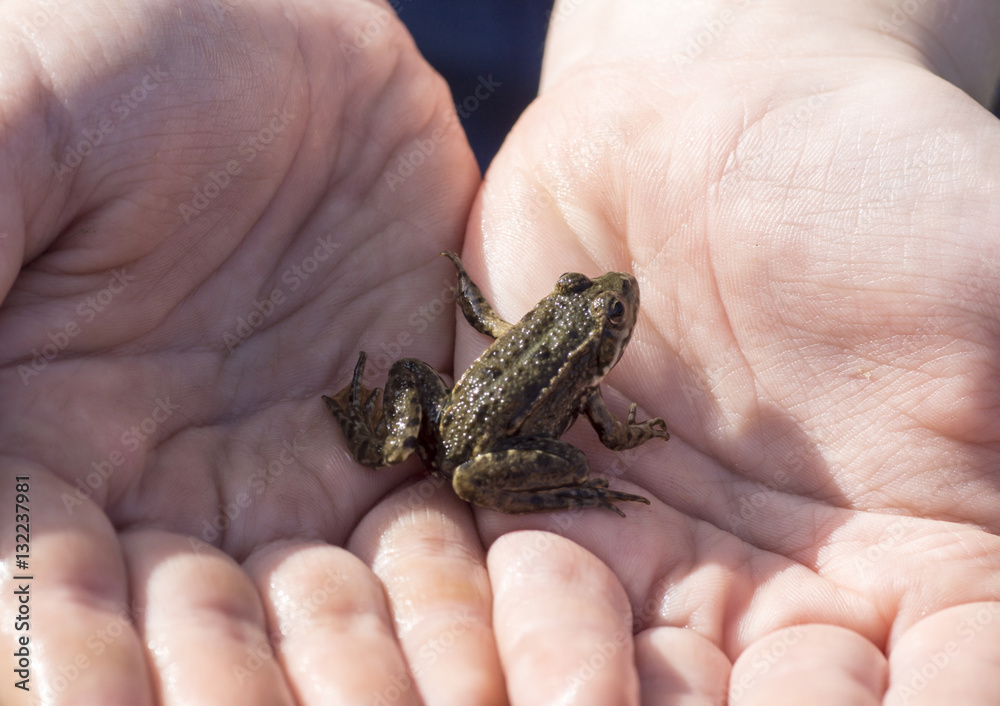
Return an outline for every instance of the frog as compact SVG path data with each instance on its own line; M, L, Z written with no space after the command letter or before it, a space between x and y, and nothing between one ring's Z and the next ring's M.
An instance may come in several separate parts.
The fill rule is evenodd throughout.
M361 350L350 383L334 396L321 397L340 427L356 462L374 469L402 463L415 452L428 470L450 482L457 496L477 506L511 514L598 507L626 516L616 502L651 503L647 497L611 489L606 478L590 477L588 457L578 448L559 439L582 414L589 420L603 445L613 450L631 449L653 439L670 439L663 419L657 416L636 424L637 403L632 403L625 423L614 416L603 399L600 383L620 359L632 335L639 309L639 286L630 273L612 272L593 278L572 271L559 277L552 291L516 323L509 323L499 316L470 277L455 252L442 252L457 268L456 301L470 326L494 340L451 387L429 364L414 358L401 358L391 366L384 388L367 389L362 384L367 356Z

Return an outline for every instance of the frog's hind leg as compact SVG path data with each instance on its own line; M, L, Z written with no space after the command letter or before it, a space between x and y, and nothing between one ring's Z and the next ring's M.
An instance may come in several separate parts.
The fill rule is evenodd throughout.
M450 390L434 369L419 359L406 358L398 361L390 368L383 401L383 421L385 425L383 452L386 466L401 462L419 449L425 462L436 456L438 451L430 428L437 425L442 407L450 397Z
M322 399L339 424L352 454L358 462L373 468L382 465L382 445L381 440L384 436L384 421L378 399L381 393L381 389L368 390L361 385L367 354L362 351L356 364L351 383L332 398L324 395Z
M545 437L519 437L506 440L490 451L478 455L456 468L452 481L456 493L465 500L484 507L508 513L524 513L584 507L603 507L624 516L623 512L613 503L620 501L650 503L645 497L608 489L608 482L603 478L588 479L589 463L582 451L565 442Z
M494 310L475 283L471 279L466 272L458 256L452 252L443 252L442 255L449 258L458 270L459 280L456 292L457 300L466 319L476 330L495 339L499 338L511 328L512 324L503 320Z
M442 400L448 397L448 388L434 370L421 361L410 359L398 360L390 369L382 405L378 404L382 389L368 391L361 384L367 355L361 351L350 385L333 397L322 397L328 408L340 425L352 454L358 462L373 468L397 464L409 457L418 446L422 420L429 416L436 417Z

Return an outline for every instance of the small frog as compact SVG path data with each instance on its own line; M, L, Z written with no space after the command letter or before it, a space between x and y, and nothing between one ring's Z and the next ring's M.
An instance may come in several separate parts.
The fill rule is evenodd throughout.
M457 298L466 319L476 330L496 339L450 389L434 369L418 359L400 359L390 368L381 406L379 389L369 391L361 385L367 354L361 352L350 384L333 398L322 397L339 423L356 461L373 468L401 463L415 451L428 468L450 480L456 493L468 502L510 514L598 506L625 516L614 501L650 502L645 497L612 490L605 479L588 478L589 461L581 450L558 439L581 414L586 414L604 445L615 450L629 449L654 438L669 439L665 423L660 417L635 424L636 404L632 403L626 424L616 419L607 408L598 385L619 359L630 338L640 306L637 281L631 274L611 272L592 280L579 272L561 276L552 292L514 325L501 319L469 277L456 253L444 252L458 270Z

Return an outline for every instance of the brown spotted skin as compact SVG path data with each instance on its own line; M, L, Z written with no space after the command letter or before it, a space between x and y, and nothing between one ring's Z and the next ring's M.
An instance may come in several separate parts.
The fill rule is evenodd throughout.
M450 390L434 370L417 359L402 359L390 369L381 405L379 388L369 392L361 385L366 356L361 353L350 385L333 397L322 398L342 428L352 454L361 463L374 468L399 463L415 452L431 470L451 480L457 495L480 506L512 514L582 507L603 507L624 516L616 501L649 502L646 498L609 489L605 479L590 479L586 455L558 438L584 413L606 447L618 450L632 448L654 438L670 438L660 417L635 423L636 404L632 404L626 423L615 418L605 405L598 385L619 359L630 338L639 308L638 284L630 274L612 272L593 279L577 273L563 274L553 291L515 325L501 320L469 277L456 254L443 252L455 265L459 275L457 299L465 317L475 329L496 339Z

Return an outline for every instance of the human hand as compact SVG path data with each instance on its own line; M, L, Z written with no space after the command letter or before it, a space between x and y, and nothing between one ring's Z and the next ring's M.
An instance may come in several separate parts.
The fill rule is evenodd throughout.
M453 306L441 300L451 266L436 253L458 248L479 173L456 120L445 84L423 61L387 5L347 1L330 4L193 2L108 6L97 3L4 5L4 36L23 39L3 47L4 136L0 334L0 407L3 674L0 703L174 703L307 704L372 698L408 678L419 658L424 598L403 587L400 566L442 534L386 530L409 496L403 484L418 466L373 473L337 451L341 437L319 397L349 378L359 347L368 347L375 369L395 345L446 370L452 356ZM462 685L449 669L463 660L496 664L495 647L472 625L456 638L462 657L429 665L420 677L425 694ZM30 574L30 693L14 687L17 649L18 575ZM21 569L15 564L15 504L18 476L28 477L29 557ZM488 589L484 568L465 570L466 584ZM474 531L465 505L452 499L466 531ZM502 695L499 685L484 680L478 686ZM397 621L412 628L397 640ZM416 702L411 688L396 703Z
M674 703L943 703L992 703L1000 657L1000 503L997 332L1000 328L1000 128L983 106L996 86L1000 61L994 39L1000 22L995 4L918 3L654 2L565 4L554 11L539 97L522 118L491 167L463 254L470 270L508 321L525 312L563 271L631 270L639 279L643 303L632 343L605 386L619 390L618 415L635 399L647 416L663 415L673 438L665 445L647 444L626 455L601 449L592 432L580 424L569 437L588 452L594 472L610 471L613 487L651 497L653 507L628 506L628 520L593 512L516 518L479 514L489 553L497 645L515 703ZM482 348L480 337L460 326L457 370ZM503 534L514 527L556 530L573 541L534 532Z

